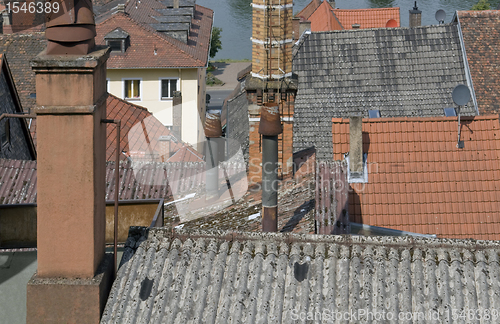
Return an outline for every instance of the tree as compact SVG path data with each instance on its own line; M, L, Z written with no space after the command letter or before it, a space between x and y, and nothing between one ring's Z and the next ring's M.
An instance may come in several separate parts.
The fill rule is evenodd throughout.
M470 9L473 10L490 10L490 2L489 4L488 0L480 0Z
M221 35L222 29L222 28L217 27L213 27L210 45L210 54L209 54L211 58L214 58L218 51L222 49Z

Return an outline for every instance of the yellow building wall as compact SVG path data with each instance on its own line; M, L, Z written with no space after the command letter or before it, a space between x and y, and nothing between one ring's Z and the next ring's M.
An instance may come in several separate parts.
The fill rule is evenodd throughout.
M124 100L124 79L141 79L141 92L140 99L129 99L130 102L146 108L158 119L166 126L172 126L173 122L172 113L172 99L161 99L161 78L179 78L178 89L182 94L182 141L189 143L195 146L203 137L203 128L199 116L200 111L204 116L205 108L205 68L195 68L191 69L107 69L108 92Z

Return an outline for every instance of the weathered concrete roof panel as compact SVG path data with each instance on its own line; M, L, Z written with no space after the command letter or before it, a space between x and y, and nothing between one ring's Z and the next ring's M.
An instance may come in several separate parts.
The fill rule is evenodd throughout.
M154 229L149 234L149 238L129 238L126 257L119 270L100 323L122 323L125 319L131 322L156 323L169 320L173 323L234 323L285 323L304 322L297 317L317 314L350 313L353 309L357 317L352 322L368 322L359 311L390 314L398 321L398 316L411 313L434 314L444 321L450 309L492 309L500 306L500 284L497 279L500 274L499 257L500 247L497 242L465 240L461 241L394 237L367 237L254 233L214 232L171 232L165 229Z

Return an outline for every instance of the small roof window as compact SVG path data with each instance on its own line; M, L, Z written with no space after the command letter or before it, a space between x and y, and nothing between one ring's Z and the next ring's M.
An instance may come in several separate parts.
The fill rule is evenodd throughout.
M379 118L381 117L380 112L379 110L369 110L369 118Z
M110 47L112 52L119 52L124 53L129 45L130 41L129 40L129 34L119 27L118 27L106 35L104 38L106 42L106 45Z
M444 112L446 117L458 116L457 115L455 109L456 108L451 107L449 108L444 108Z

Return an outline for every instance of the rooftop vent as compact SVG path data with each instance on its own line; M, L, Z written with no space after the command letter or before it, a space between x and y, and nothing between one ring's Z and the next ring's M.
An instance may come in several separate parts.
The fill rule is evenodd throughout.
M360 27L361 27L359 23L354 23L356 24L352 24L352 28L355 29L360 29Z

